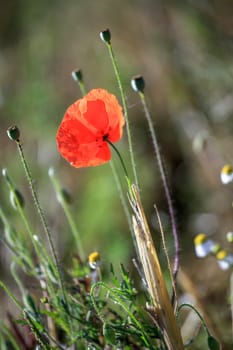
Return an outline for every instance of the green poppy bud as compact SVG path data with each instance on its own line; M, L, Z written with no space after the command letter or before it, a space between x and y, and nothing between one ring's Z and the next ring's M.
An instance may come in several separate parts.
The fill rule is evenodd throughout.
M139 92L144 92L145 86L145 82L143 77L139 75L134 77L133 77L131 81L131 86L134 91Z
M67 189L63 188L62 188L60 192L56 194L57 199L60 204L64 201L67 204L71 204L72 202L72 197L70 193Z
M12 126L7 129L7 134L9 138L13 141L14 141L18 142L20 137L20 132L17 126Z
M72 71L71 75L74 81L81 82L83 82L83 75L81 70L79 68L78 70Z
M24 206L24 202L25 204L24 198L20 191L17 189L13 190L15 191L10 191L10 201L13 207L13 208L17 210L19 208L17 207L23 208Z
M107 29L105 30L100 32L100 37L103 42L110 44L111 38L111 33L109 29Z

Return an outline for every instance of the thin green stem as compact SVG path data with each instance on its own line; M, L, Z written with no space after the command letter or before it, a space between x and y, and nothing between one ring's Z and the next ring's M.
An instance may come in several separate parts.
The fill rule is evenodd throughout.
M25 294L25 290L23 284L23 283L19 277L18 276L16 272L15 262L14 261L11 263L10 270L11 268L11 273L19 288L22 295L23 297Z
M127 178L127 183L129 183L130 182L127 170L125 164L121 155L117 148L112 142L107 139L106 138L106 142L113 148L117 155L119 159L125 174L126 180Z
M233 274L232 272L230 279L230 302L231 314L232 330L232 335L233 333Z
M85 256L84 251L81 240L80 235L77 228L72 216L69 208L62 192L62 188L59 182L54 173L54 171L51 167L49 170L49 175L59 202L64 211L72 233L76 242L78 251L78 255L80 256L81 261L85 261Z
M31 239L33 246L38 257L44 262L48 260L51 264L52 262L48 253L45 247L42 248L44 249L39 248L36 242L34 233L33 232L31 228L28 220L25 214L24 210L22 206L19 202L17 195L15 195L15 187L11 179L8 174L7 170L5 168L4 171L4 177L6 181L10 191L14 194L14 198L16 203L17 210L19 213L25 226L26 230L28 233Z
M82 96L85 96L87 92L87 91L83 82L78 81L78 83Z
M64 301L66 301L66 296L63 281L60 270L59 262L53 242L50 230L46 221L45 216L39 201L36 190L35 189L34 184L31 173L25 158L23 150L22 145L19 140L16 142L18 149L21 161L23 165L25 172L29 185L34 202L35 206L36 207L43 227L48 240L51 252L53 257L58 278L61 290L63 295Z
M73 70L72 74L71 74L75 82L77 82L81 91L82 96L86 95L87 91L85 87L85 85L83 81L83 75L81 70L79 69L74 71Z
M23 237L18 234L13 227L9 224L8 220L1 207L0 208L0 217L4 225L5 229L5 238L4 240L2 239L4 243L8 248L11 252L11 253L20 258L20 262L25 268L25 264L22 263L25 262L27 263L27 268L28 270L28 266L32 271L34 268L34 264L32 260L32 258L29 252L29 247L28 249L27 243ZM24 267L21 265L22 269Z
M108 293L112 294L115 300L115 302L119 304L133 322L137 328L141 331L143 342L144 340L145 346L150 347L150 343L146 334L141 324L137 319L136 317L130 310L122 301L117 294L118 293L115 293L113 289L108 287L104 282L97 282L92 286L90 294L93 305L99 317L104 324L105 321L99 310L95 301L94 292L94 291L97 287L101 287L105 288L108 292Z
M22 312L24 309L23 305L18 301L8 287L0 280L0 287L4 289L4 290L11 299Z
M116 184L117 189L119 193L121 203L125 214L130 231L132 231L132 227L131 220L130 212L125 198L120 180L116 170L115 167L113 160L112 161L111 159L110 164L115 182Z
M210 333L204 319L200 313L193 305L186 303L179 305L177 312L177 316L179 314L181 309L185 307L192 309L198 316L207 334L210 335Z
M125 118L126 122L126 127L128 142L129 146L129 150L132 168L133 170L135 184L136 184L139 189L138 179L134 154L132 143L132 139L131 135L129 119L128 115L128 111L126 101L125 92L124 92L120 76L120 74L116 59L113 51L111 43L107 43L107 45L109 53L113 67L117 81L119 89L121 96L124 113Z
M139 94L144 111L148 124L151 135L154 148L159 169L162 182L164 189L168 207L170 217L174 241L175 252L173 272L174 281L176 281L176 278L179 266L179 247L178 232L175 217L174 206L173 208L172 197L169 188L168 182L164 166L162 160L161 154L156 134L154 128L152 120L145 98L145 96L143 92L139 92Z
M23 349L19 347L19 344L18 346L16 339L18 338L15 338L15 334L13 335L12 333L5 324L1 321L0 320L1 324L0 325L1 331L0 340L2 335L3 337L3 335L7 337L6 343L7 341L7 344L9 339L12 345L14 350L19 350ZM4 348L2 349L7 349L4 345Z

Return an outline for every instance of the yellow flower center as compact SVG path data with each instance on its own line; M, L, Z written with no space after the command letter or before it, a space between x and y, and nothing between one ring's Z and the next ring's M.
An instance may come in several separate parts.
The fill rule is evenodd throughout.
M222 171L221 169L222 174L229 175L233 173L233 167L231 165L227 164L222 168Z
M198 234L197 237L196 235L194 239L194 243L196 246L199 245L203 244L206 240L207 242L207 238L206 234L202 233Z
M227 256L227 252L224 250L220 250L217 254L216 256L218 260L222 260Z
M100 254L97 252L93 252L89 255L88 259L89 263L94 263L100 260Z

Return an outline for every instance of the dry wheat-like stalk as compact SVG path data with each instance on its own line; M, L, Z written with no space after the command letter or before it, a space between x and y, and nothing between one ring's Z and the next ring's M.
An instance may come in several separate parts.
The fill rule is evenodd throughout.
M144 211L136 185L131 185L131 191L130 202L134 212L132 219L133 221L133 226L139 258L142 266L147 287L153 303L154 313L156 316L156 323L163 335L167 346L169 350L183 350L184 347L181 335L165 282L156 250L152 238Z

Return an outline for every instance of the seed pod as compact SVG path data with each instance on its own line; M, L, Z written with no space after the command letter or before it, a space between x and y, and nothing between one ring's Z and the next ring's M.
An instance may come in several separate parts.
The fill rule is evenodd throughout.
M145 82L143 76L139 75L134 77L133 77L131 81L131 86L134 91L139 92L144 92L145 86Z
M7 134L9 138L13 141L17 141L18 143L20 136L20 132L18 127L16 126L12 126L7 129Z
M110 44L111 40L111 33L109 29L107 29L100 32L100 37L103 42Z
M10 191L10 201L14 209L16 210L20 207L21 208L23 208L25 203L24 198L20 191L17 189Z
M83 82L83 78L82 71L79 69L72 71L71 75L74 81L81 82Z

